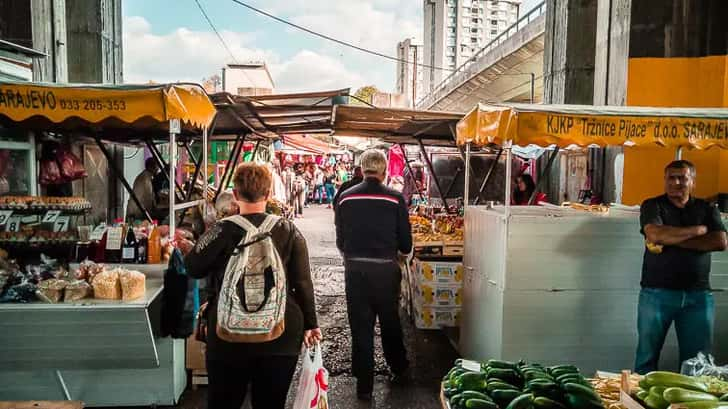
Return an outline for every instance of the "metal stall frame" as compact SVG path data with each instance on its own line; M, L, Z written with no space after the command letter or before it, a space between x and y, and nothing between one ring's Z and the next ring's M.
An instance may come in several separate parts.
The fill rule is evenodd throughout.
M161 265L133 265L148 275L146 295L140 300L122 301L83 300L75 303L53 304L0 304L1 320L14 329L0 334L4 348L23 345L16 353L0 354L0 362L5 370L0 372L0 383L10 386L0 390L0 400L32 400L41 397L56 401L59 391L64 399L80 398L91 406L168 405L176 403L184 389L184 341L159 337L158 325L163 287ZM164 131L168 132L170 145L170 180L175 180L177 136L193 128L202 130L203 155L202 164L206 161L207 129L215 114L212 103L199 85L183 84L136 86L112 86L64 85L0 82L3 87L23 95L34 93L51 97L52 104L39 105L21 104L0 113L0 121L3 125L32 131L83 132L93 134L93 140L107 159L111 170L122 183L135 203L150 217L115 164L105 144L143 144L145 139L164 140ZM188 208L201 202L177 203L174 192L170 197L170 234L174 237L174 211ZM11 386L24 383L35 385L28 397ZM60 336L65 348L59 349L57 343L45 339L50 336ZM86 340L93 336L102 340L91 348ZM116 393L116 389L132 388L135 393ZM53 380L41 376L46 371L53 373ZM143 383L131 387L138 380ZM119 333L118 326L126 328Z

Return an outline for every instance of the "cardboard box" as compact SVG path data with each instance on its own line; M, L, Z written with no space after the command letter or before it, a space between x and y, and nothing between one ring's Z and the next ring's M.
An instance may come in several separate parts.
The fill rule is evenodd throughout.
M206 370L206 365L205 352L206 344L203 343L196 340L193 335L187 339L186 348L186 368L193 370Z
M414 311L415 315L414 319L416 327L420 329L439 329L445 327L454 327L459 326L461 311L459 307L422 307L415 304L413 311Z
M429 261L425 261L415 258L413 262L414 266L415 276L419 282L435 282L447 284L463 283L464 268L462 262L451 262Z
M417 281L413 287L414 291L413 300L417 305L431 307L458 307L462 305L462 285L458 284L442 283L437 282Z

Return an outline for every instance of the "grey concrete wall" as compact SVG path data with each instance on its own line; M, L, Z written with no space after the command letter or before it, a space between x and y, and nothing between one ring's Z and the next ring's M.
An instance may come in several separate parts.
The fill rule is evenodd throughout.
M33 81L54 82L68 82L66 19L65 10L66 0L31 0L31 20L33 48L47 54L47 58L33 58Z
M121 83L123 79L122 66L122 27L121 0L66 0L66 9L68 32L68 55L69 77L70 82L89 83Z
M596 37L597 0L547 0L547 5L544 52L544 103L592 104L594 95L594 72Z
M626 105L627 75L629 52L631 6L632 0L598 0L595 60L594 99L594 105Z

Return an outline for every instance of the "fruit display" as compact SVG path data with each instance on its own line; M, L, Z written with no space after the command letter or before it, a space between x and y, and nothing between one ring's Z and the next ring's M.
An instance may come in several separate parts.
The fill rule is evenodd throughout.
M0 232L0 242L15 244L52 244L75 243L77 239L75 232L54 232L42 230L27 229L19 232Z
M418 243L437 242L459 242L463 241L463 227L464 221L462 217L456 215L442 214L437 214L432 219L419 215L410 215L410 222L414 241Z
M670 405L675 404L682 408L691 409L728 409L728 382L709 376L701 376L697 377L662 371L657 371L646 374L639 383L639 387L631 391L633 397L647 408L652 409L667 409Z
M91 206L90 202L86 199L82 197L60 197L38 196L2 196L0 199L0 209L17 210L54 210L77 211L82 211L89 210Z
M492 360L481 363L459 359L443 379L443 394L451 409L603 409L604 403L589 381L581 375L578 368L571 365L560 365L547 367L533 363Z

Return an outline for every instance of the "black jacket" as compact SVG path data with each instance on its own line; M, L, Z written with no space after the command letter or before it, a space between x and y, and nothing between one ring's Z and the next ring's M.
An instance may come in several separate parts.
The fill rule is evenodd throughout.
M342 184L336 193L333 200L333 205L336 209L341 194L345 192L350 188L359 184L363 181L363 177L355 177L343 183Z
M368 258L392 260L397 260L397 251L408 254L412 248L412 238L407 207L401 194L382 185L377 179L366 177L365 181L349 189L341 194L335 213L335 218L337 237L337 246L346 258Z

